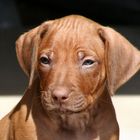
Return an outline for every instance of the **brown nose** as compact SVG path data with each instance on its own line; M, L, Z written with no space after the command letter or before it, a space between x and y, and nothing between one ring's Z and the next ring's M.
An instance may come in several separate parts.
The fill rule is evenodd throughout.
M62 87L59 87L55 88L52 92L52 97L54 100L55 101L62 102L66 101L67 97L68 99L69 90L66 88Z

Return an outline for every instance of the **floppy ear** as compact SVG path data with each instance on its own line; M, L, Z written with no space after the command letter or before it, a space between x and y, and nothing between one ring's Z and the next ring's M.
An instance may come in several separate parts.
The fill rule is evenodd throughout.
M131 78L140 68L140 51L134 47L131 43L120 34L111 28L107 27L101 27L103 28L99 29L99 34L103 41L104 41L105 47L105 63L107 74L107 81L108 89L111 95L113 95L116 90L123 84Z
M21 67L26 74L29 78L29 85L30 87L33 81L37 75L36 70L37 62L38 48L40 44L40 42L44 35L47 31L48 30L48 26L49 22L46 22L41 25L33 29L28 32L27 32L20 36L18 40L16 42L16 51L18 60Z

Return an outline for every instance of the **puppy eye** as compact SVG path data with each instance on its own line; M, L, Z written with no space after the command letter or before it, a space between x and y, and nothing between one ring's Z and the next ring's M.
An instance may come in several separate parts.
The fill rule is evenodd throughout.
M40 62L43 64L48 65L52 62L51 61L47 56L43 56L41 57L40 58Z
M95 61L90 59L88 59L84 61L82 65L87 66L89 66L95 63Z

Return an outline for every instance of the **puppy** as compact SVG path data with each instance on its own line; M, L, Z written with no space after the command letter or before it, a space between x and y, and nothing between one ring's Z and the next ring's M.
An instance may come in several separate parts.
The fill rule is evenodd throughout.
M81 16L75 15L72 15L54 20L45 22L39 26L20 36L16 43L16 49L18 60L22 69L29 78L29 84L22 99L14 109L0 121L0 140L119 140L119 127L117 122L115 113L110 96L114 94L116 90L138 71L140 68L140 53L130 42L117 32L109 27L105 27L91 20Z

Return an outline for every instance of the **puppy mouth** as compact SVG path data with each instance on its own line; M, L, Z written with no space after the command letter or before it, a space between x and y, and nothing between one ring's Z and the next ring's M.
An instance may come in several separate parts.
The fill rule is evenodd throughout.
M64 102L56 102L52 100L53 99L48 97L50 96L45 97L47 96L43 96L43 98L41 99L43 107L47 112L56 112L60 114L68 114L81 112L87 108L89 104L88 103L86 98L81 94L78 95L74 96L73 96L68 99Z
M56 111L57 113L58 114L63 115L64 114L68 114L77 113L78 111L70 110L62 105L58 106L60 107L57 107L53 110L51 111ZM79 112L80 112L81 111L79 111Z
M72 104L73 105L68 105L61 103L63 104L59 103L61 104L54 104L52 105L53 104L49 104L43 103L43 105L44 109L48 112L56 112L58 114L69 114L81 112L86 109L88 105L87 104L83 102L84 103L76 104L78 105Z
M77 105L73 105L67 106L63 104L62 104L55 109L61 114L68 114L77 113L81 112L87 108L87 107L86 103L80 103L78 107L78 103Z

